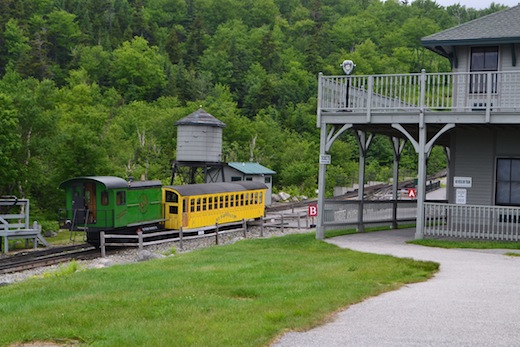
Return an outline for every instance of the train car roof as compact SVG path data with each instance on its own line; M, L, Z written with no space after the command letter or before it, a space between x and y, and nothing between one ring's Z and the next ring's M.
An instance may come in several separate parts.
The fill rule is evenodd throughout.
M130 188L150 187L162 185L161 181L135 181L129 182L119 177L111 176L85 176L83 177L78 177L66 180L59 185L60 188L63 188L75 182L90 181L94 181L103 184L107 189Z
M233 182L223 182L215 183L197 184L193 184L173 186L165 186L164 188L172 189L176 191L183 196L189 196L207 194L213 194L227 192L235 192L262 189L267 189L267 186L264 184L259 182L245 181L237 181Z

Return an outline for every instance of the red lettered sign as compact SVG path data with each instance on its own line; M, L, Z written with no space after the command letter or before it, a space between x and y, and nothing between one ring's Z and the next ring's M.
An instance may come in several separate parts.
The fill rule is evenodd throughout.
M417 193L416 188L408 188L408 197L412 199L416 199L416 197Z
M312 217L316 217L318 213L318 205L316 204L309 204L308 207L308 216Z

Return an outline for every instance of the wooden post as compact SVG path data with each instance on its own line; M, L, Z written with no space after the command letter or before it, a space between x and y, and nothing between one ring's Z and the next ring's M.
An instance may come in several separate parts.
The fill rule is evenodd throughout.
M264 218L266 217L262 217L261 220L260 235L260 237L264 237L264 224L265 220Z
M246 238L247 238L247 224L245 219L243 219L243 237Z
M106 257L105 240L105 233L106 232L102 231L100 233L100 241L101 257Z
M216 226L216 230L215 234L216 238L216 245L219 245L219 230L218 223L216 223L215 226Z
M284 216L285 215L281 214L281 230L283 234L284 231Z
M143 250L143 233L140 229L137 234L138 234L138 248L139 252L142 252Z
M300 228L300 214L297 214L297 226L299 230Z
M179 239L180 239L179 241L181 251L183 248L183 227L181 226L179 230Z

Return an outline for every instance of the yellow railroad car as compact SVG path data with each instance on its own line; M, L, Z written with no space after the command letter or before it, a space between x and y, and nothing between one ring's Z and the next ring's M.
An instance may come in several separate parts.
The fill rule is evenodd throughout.
M239 181L228 183L217 183L195 184L175 186L166 186L162 188L164 215L166 229L178 229L182 227L188 229L209 226L243 220L260 218L264 216L265 208L265 196L267 188L263 183L248 181Z

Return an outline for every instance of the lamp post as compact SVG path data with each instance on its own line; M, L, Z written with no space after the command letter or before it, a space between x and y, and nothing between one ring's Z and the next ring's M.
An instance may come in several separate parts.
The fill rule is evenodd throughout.
M344 60L340 65L342 68L345 74L348 76L351 74L355 67L356 66L352 60ZM349 107L349 98L350 80L351 79L347 78L346 91L345 105L348 110Z

